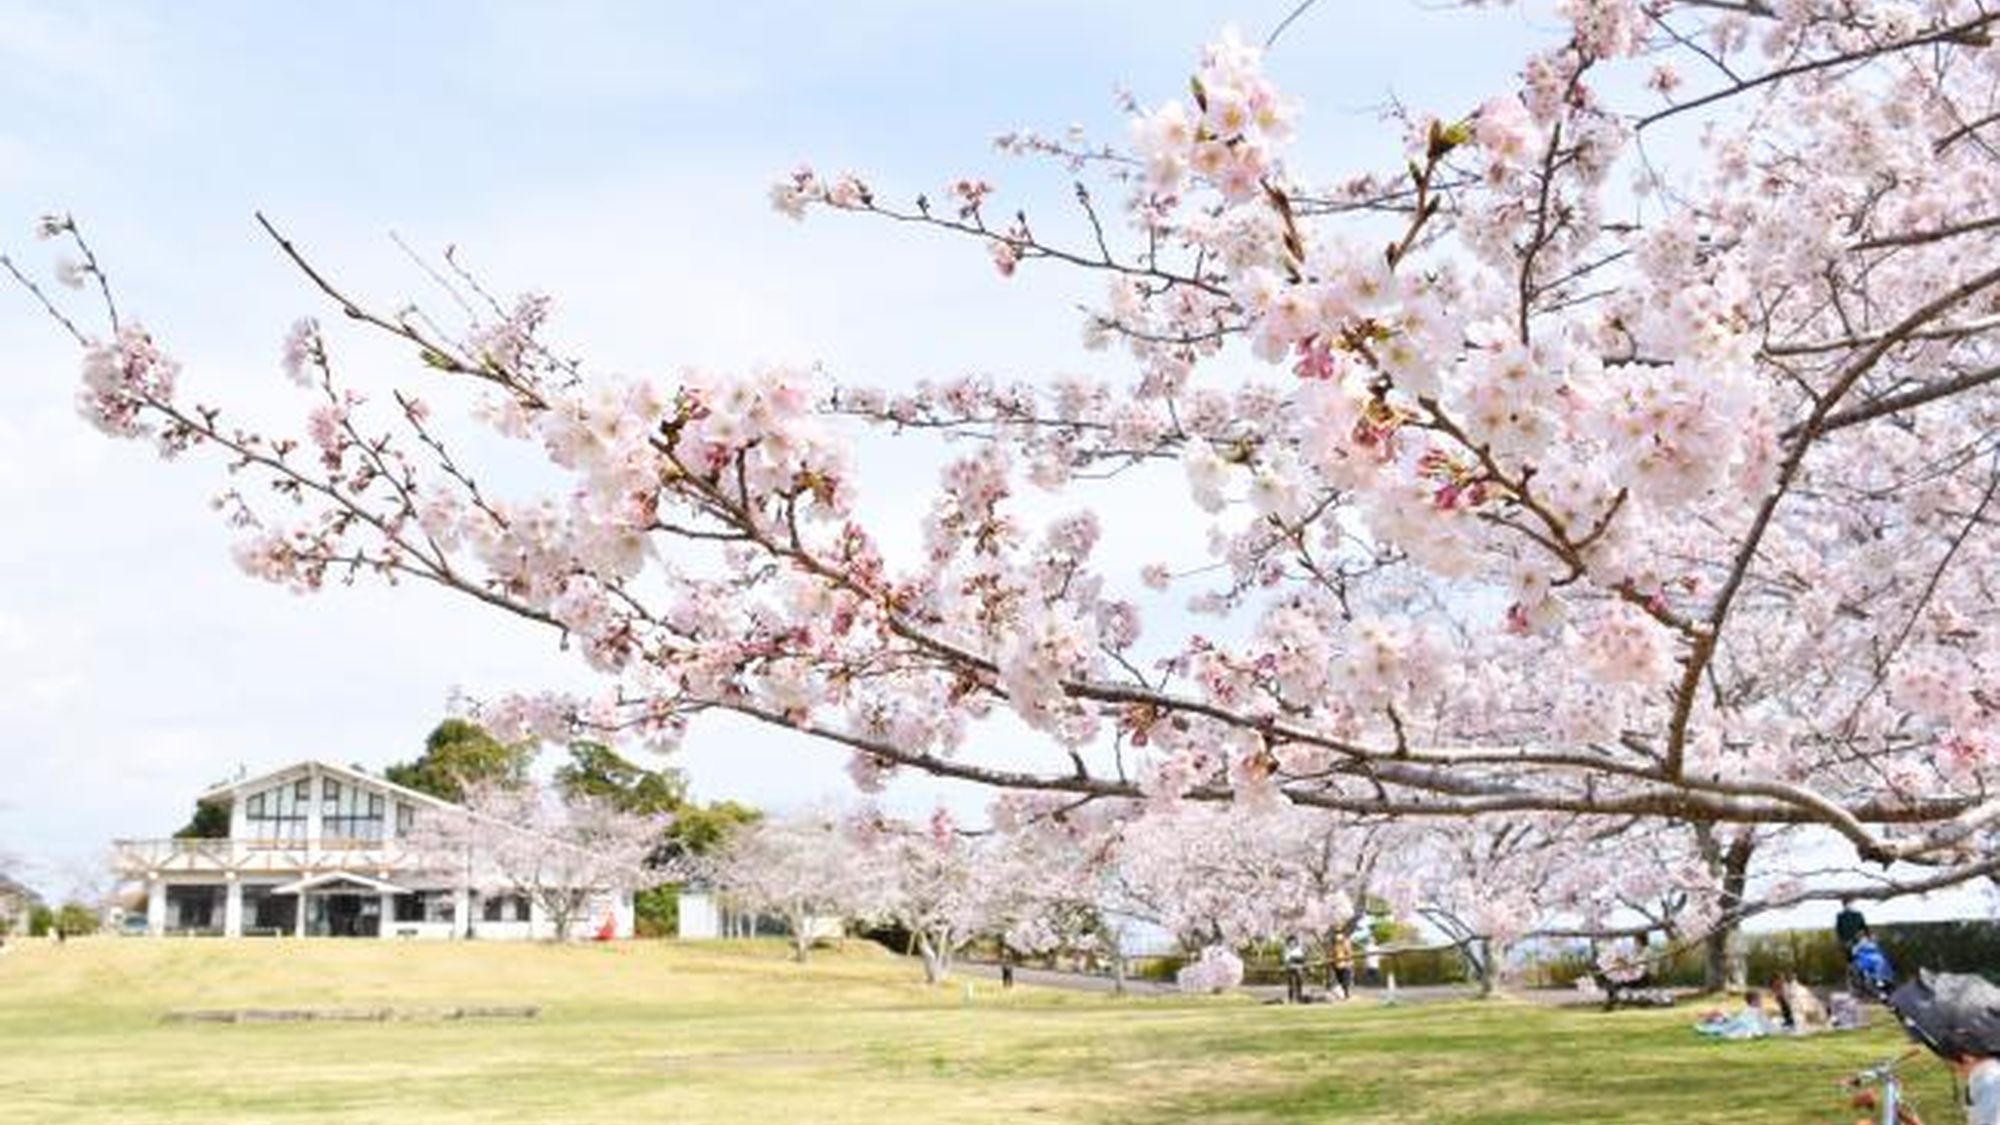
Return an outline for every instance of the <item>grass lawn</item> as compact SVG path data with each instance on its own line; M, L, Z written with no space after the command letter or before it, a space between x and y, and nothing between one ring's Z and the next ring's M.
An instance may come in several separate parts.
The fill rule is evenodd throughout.
M766 943L551 945L95 938L57 947L28 942L0 957L0 1116L22 1122L390 1121L547 1122L1044 1122L1755 1123L1854 1122L1833 1083L1843 1074L1901 1048L1897 1030L1729 1045L1702 1042L1687 1028L1693 1011L1599 1014L1501 1000L1387 1009L1358 1005L1265 1006L1241 999L1118 998L1020 988L1004 996L990 980L924 989L916 966L855 942L799 968ZM540 1004L540 1019L289 1024L164 1023L169 1009L390 1006L404 1009ZM1929 1125L1960 1121L1943 1067L1925 1059L1910 1066Z

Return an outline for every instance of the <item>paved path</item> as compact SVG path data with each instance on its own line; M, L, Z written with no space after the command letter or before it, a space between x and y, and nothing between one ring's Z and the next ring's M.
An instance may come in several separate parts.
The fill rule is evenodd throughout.
M1049 970L1020 966L1015 969L1015 980L1022 984L1096 992L1111 992L1115 986L1111 977L1105 975ZM1478 994L1468 986L1401 986L1396 993L1398 1002L1418 1004L1472 999ZM1536 989L1506 993L1511 998L1555 1006L1585 1002L1574 991L1559 989ZM1127 978L1127 992L1136 995L1177 995L1178 991L1172 983ZM966 975L989 979L999 979L999 966L993 963L960 961L955 970ZM1251 985L1239 991L1268 1001L1280 1001L1284 995L1283 985ZM1388 996L1384 989L1363 987L1356 989L1353 1003L1379 1005ZM1323 1002L1327 998L1324 990L1308 988L1308 997Z

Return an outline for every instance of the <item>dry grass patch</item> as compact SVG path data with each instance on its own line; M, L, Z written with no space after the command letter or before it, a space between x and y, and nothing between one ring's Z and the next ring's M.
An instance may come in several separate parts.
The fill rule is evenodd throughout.
M801 1118L820 1124L902 1122L1343 1122L1530 1123L1846 1122L1831 1084L1842 1073L1895 1049L1895 1033L1735 1045L1702 1043L1687 1030L1688 1011L1605 1015L1499 1002L1394 1009L1333 1005L1283 1009L1236 999L1121 998L1025 988L1002 994L990 980L925 989L915 965L858 942L795 966L775 943L579 945L102 939L20 948L0 959L0 1100L13 1119L40 1122L310 1122L379 1114L430 1122L732 1122ZM173 1009L238 1007L421 1008L526 1004L541 1008L537 1020L294 1024L168 1024L160 1017ZM1935 1119L1951 1119L1942 1069L1926 1067L1918 1094Z

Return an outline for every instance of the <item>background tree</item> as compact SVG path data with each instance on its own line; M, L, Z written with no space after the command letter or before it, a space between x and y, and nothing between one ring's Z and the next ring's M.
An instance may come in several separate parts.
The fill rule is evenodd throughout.
M1000 920L996 912L1007 883L1014 881L994 860L991 847L959 835L945 811L936 812L925 830L912 830L906 826L881 824L870 837L865 855L878 872L879 892L867 911L872 918L898 927L913 935L928 985L948 979L959 953L974 939L994 929Z
M424 750L414 761L389 765L383 775L386 780L456 803L463 803L470 789L493 785L518 785L525 782L535 753L531 743L504 743L475 722L448 717L426 737Z
M725 799L699 804L684 804L675 811L674 820L665 834L671 855L697 857L711 855L726 844L734 833L757 822L763 815L761 811L740 802Z
M829 920L842 927L848 919L874 913L886 890L883 868L872 859L859 838L863 831L831 813L807 811L756 820L737 831L701 866L737 908L780 917L789 929L794 960L806 961L818 926Z
M227 838L230 833L231 810L227 801L198 800L195 804L189 821L174 833L175 838L193 838L216 839Z
M681 870L688 861L710 854L722 844L731 830L756 818L756 811L732 800L698 804L687 801L685 776L678 769L648 769L636 764L602 743L585 740L570 744L568 761L555 771L554 782L568 796L602 799L628 814L664 817L665 828L651 862L665 870ZM648 936L670 936L678 932L678 897L682 883L678 880L642 889L635 894L636 926Z
M66 901L58 908L52 921L53 927L64 937L84 936L97 933L102 927L102 915L98 909L86 903L75 901Z
M1482 103L1398 112L1405 146L1378 174L1297 169L1296 112L1252 46L1224 35L1162 104L1122 103L1112 143L1014 133L1003 147L1081 180L1060 197L1073 222L1040 221L973 176L904 203L861 178L796 170L772 189L779 211L861 214L965 239L1008 277L1039 263L1076 269L1105 285L1082 325L1089 346L1118 351L1117 374L1011 383L974 376L910 390L839 381L811 368L602 381L545 341L549 300L467 302L459 319L357 301L271 230L344 322L408 350L416 378L542 462L550 485L540 498L500 500L416 393L352 394L340 337L302 321L283 364L314 400L301 437L265 436L182 394L178 360L116 304L74 222L52 215L41 226L82 260L62 271L105 298L88 331L40 295L83 349L81 411L99 429L175 457L201 446L239 471L220 509L245 533L238 560L252 575L304 591L359 574L420 579L552 630L611 690L496 700L480 714L503 738L632 735L670 746L698 716L722 709L838 747L865 786L899 768L1147 811L1179 801L1283 800L1332 815L1458 822L1482 851L1520 819L1575 850L1625 820L1668 845L1687 827L1814 826L1883 874L1822 892L1878 900L2000 873L2000 537L1995 294L2000 292L1991 10L1976 0L1908 5L1596 1L1558 5L1549 39ZM901 443L953 438L916 538L884 526L855 466L863 423ZM1027 730L1006 765L959 753L1001 711ZM1133 568L1099 549L1124 537L1188 543L1163 562ZM1451 913L1493 939L1528 919L1473 920Z
M465 789L460 808L422 810L409 838L410 846L440 873L463 874L479 891L520 895L538 906L553 928L556 940L567 940L578 923L597 920L591 913L617 894L636 891L663 881L665 874L651 864L665 819L626 812L601 798L568 796L537 783L503 784L487 780Z
M752 807L732 800L720 800L699 804L688 802L676 808L654 861L676 870L698 873L704 869L704 861L718 852L737 831L758 821L763 814ZM678 934L679 894L685 883L678 880L639 892L635 900L639 920L652 936L672 936Z
M568 749L569 760L556 769L553 777L558 788L568 797L602 799L621 811L647 816L676 815L686 802L686 779L680 770L670 768L654 770L635 765L606 744L585 740L571 743Z

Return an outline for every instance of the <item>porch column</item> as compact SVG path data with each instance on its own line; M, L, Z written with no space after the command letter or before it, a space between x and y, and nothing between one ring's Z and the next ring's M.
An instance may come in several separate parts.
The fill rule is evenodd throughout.
M470 931L471 894L468 886L460 885L453 889L453 907L452 938L457 939L467 938Z
M166 926L166 893L165 886L158 875L154 874L149 877L147 907L148 933L152 936L162 936Z
M307 931L306 924L308 901L308 892L301 890L297 896L298 901L295 913L295 936L302 938L306 936Z
M240 880L235 872L226 872L225 877L226 881L223 926L224 936L233 938L242 937L243 921L243 890Z
M389 938L394 936L395 894L383 891L380 895L380 920L378 932L378 936L382 938Z
M309 772L308 801L306 809L306 850L314 864L318 865L322 842L322 779L316 767L312 767Z

